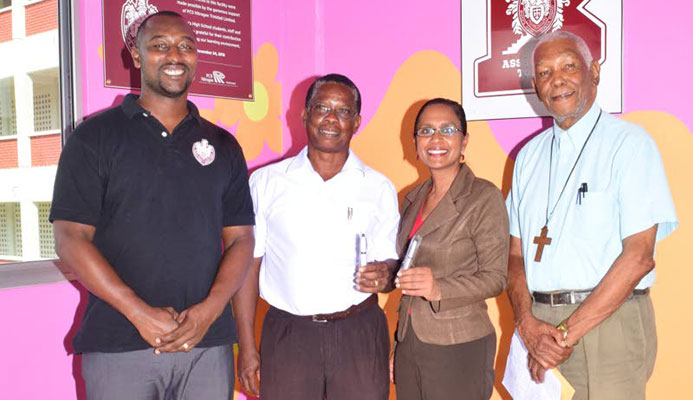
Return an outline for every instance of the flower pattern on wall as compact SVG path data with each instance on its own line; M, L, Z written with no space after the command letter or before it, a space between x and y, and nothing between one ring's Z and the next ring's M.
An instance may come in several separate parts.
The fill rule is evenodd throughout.
M283 149L281 112L282 108L281 99L281 84L276 80L278 69L278 53L274 45L268 42L261 45L253 59L254 82L253 83L255 101L244 101L216 98L214 102L214 109L200 109L200 114L206 119L216 124L222 125L234 133L242 148L247 161L251 161L260 155L266 145L274 153L281 154Z

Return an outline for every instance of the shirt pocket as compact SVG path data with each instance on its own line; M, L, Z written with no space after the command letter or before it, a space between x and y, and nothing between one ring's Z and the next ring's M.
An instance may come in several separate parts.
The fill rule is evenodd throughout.
M573 226L573 230L578 237L592 241L602 241L612 236L614 227L617 227L619 218L614 197L608 192L587 192L585 196L575 208L576 211Z
M372 219L372 206L363 202L339 202L330 207L328 213L323 217L326 225L330 227L332 232L325 232L333 237L339 244L335 249L334 256L343 262L354 263L355 267L359 263L360 242L360 235L365 233L367 244L367 259L371 260L372 247L375 239L369 227L369 223Z
M367 257L369 261L373 261L377 242L379 238L375 237L378 226L378 220L375 206L372 202L364 201L356 201L348 203L347 208L351 210L351 217L347 222L349 233L356 238L358 244L360 234L365 234L367 243Z

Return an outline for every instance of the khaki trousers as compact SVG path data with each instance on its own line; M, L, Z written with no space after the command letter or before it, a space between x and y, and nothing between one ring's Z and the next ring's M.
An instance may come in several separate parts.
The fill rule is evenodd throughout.
M646 384L653 371L656 356L657 344L655 321L653 307L649 294L629 298L617 311L582 338L574 348L571 357L558 368L575 390L574 400L630 400L645 399ZM545 304L534 303L533 312L536 317L553 325L557 325L575 311L578 305L552 307Z

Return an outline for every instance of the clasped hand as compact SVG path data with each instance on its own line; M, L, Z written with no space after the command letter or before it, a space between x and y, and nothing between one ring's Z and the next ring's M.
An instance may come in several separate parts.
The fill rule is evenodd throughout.
M552 325L535 318L533 316L522 319L518 324L518 331L529 353L528 358L528 366L531 376L534 381L539 383L543 382L545 371L556 367L569 358L573 351L572 347L568 347L563 344L562 333Z
M150 307L133 320L133 323L144 340L155 349L155 353L188 351L195 347L202 339L214 320L213 314L202 302L178 313L171 307Z

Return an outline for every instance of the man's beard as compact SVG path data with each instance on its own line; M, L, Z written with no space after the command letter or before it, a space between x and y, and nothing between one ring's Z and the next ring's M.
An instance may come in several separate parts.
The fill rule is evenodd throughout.
M171 98L177 98L182 96L186 94L192 82L191 78L190 80L186 80L184 86L179 90L173 91L168 89L162 85L161 81L157 82L155 86L152 87L156 92L166 97Z
M162 79L154 79L150 80L143 73L143 86L146 86L150 89L156 93L165 97L172 98L178 98L186 94L189 88L192 83L192 75L185 81L183 86L181 89L173 90L165 87L163 83Z

